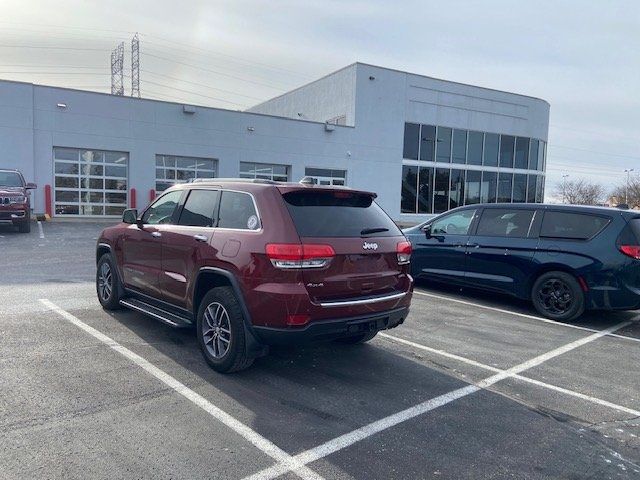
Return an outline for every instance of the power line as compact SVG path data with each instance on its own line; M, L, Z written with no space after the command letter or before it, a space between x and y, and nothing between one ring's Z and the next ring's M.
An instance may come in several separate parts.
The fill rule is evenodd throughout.
M46 46L38 45L28 45L6 44L0 44L0 48L18 48L41 49L62 50L85 51L96 51L105 52L109 49L101 48L77 47Z
M248 105L241 104L223 99L202 94L193 91L187 90L182 89L168 85L151 81L146 79L145 82L154 85L166 88L173 90L182 92L210 99L230 104L242 107L246 107Z
M610 153L606 152L602 152L586 149L576 147L568 146L553 144L549 144L549 147L569 149L579 151L602 155L609 156L625 158L636 160L640 160L640 157L633 156L627 155Z
M92 72L48 72L42 71L44 72L32 71L0 71L0 74L23 74L46 75L83 75L94 76L109 75L109 72L96 73Z

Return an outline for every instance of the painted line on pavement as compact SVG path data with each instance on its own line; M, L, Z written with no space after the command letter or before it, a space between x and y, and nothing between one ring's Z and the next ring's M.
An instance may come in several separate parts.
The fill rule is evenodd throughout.
M299 462L293 457L278 447L273 443L207 400L203 397L183 384L148 361L99 331L83 322L73 315L59 307L47 299L40 299L41 303L76 326L133 362L154 377L208 413L213 417L231 429L264 453L277 461L279 465L288 465L288 470L294 470L297 475L304 479L323 480L321 476Z
M640 417L640 411L617 404L592 396L551 384L517 374L512 377L519 380L574 397L596 404L638 417ZM478 362L474 360L420 344L384 333L379 333L380 336L391 341L403 344L448 358L496 373L500 373L506 371L495 367Z
M549 360L595 340L628 325L631 322L624 322L619 324L559 347L506 370L500 372L479 382L452 391L429 400L376 421L324 443L318 446L295 455L293 459L300 464L306 465L339 451L380 432L474 393L543 363ZM249 476L244 480L264 480L273 479L290 471L297 473L294 469L290 468L290 463L281 462Z
M549 324L595 333L601 331L597 329L559 322L533 315L526 314L509 310L457 299L451 297L429 293L414 289L413 293L425 296L448 301L465 305L512 315L534 320ZM640 342L640 338L631 337L612 333L607 335L609 336L637 342Z
M38 220L37 223L39 231L39 237L40 239L44 239L45 237L43 229L42 222Z

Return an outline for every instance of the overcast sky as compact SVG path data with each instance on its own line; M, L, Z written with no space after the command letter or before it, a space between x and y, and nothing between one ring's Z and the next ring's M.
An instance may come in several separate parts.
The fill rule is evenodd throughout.
M147 96L241 110L355 61L360 61L445 79L540 97L551 103L548 163L547 200L563 174L598 181L609 189L624 180L624 168L640 168L640 8L637 1L440 1L248 0L174 0L93 2L76 0L0 0L0 78L110 91L109 52L119 41L126 41L125 74L130 74L130 40L132 32L141 32L141 91ZM125 92L130 92L130 79L125 79Z

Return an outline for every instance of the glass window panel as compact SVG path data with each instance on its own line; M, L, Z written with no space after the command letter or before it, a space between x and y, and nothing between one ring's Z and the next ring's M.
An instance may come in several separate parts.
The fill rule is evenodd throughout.
M221 196L218 223L218 227L227 228L257 230L260 226L254 204L250 195L236 192L223 191Z
M434 190L434 213L441 213L447 211L449 208L449 193L450 173L449 169L438 168L435 173Z
M514 155L515 137L507 135L501 135L500 140L500 158L499 167L514 168Z
M79 161L79 149L64 148L56 147L54 149L54 158L60 160L64 160Z
M273 170L273 173L276 174L287 176L288 172L288 167L284 165L274 165L272 166Z
M197 173L197 178L214 178L215 176L214 172L212 171L204 171L198 170Z
M108 151L104 152L105 156L105 163L112 163L122 165L127 165L128 161L128 153L122 152L118 152Z
M438 127L437 130L436 153L436 162L451 162L451 149L452 133L452 129L447 127Z
M176 170L174 169L166 169L165 172L165 177L163 178L175 180L176 178Z
M102 177L104 172L104 167L101 165L86 164L82 164L81 167L81 174L83 175L100 176Z
M89 163L103 163L105 157L104 152L100 151L90 150L83 150L81 154L81 161Z
M544 187L543 189L544 182L544 178L542 175L538 175L536 181L536 203L543 203L544 197Z
M402 182L400 202L400 211L403 213L416 213L416 203L418 188L418 168L411 165L402 165Z
M497 182L498 176L497 172L483 172L482 176L481 195L481 203L495 203L497 198Z
M330 177L331 175L331 170L327 169L314 168L310 167L306 167L305 170L305 175L307 176L322 177Z
M285 176L274 175L273 180L283 182L287 182L289 177Z
M78 167L78 163L55 162L55 173L64 174L70 174L77 175L79 171Z
M418 213L432 213L432 195L434 168L428 167L419 167L418 190Z
M538 155L537 170L542 171L544 171L545 164L546 148L546 143L540 140L539 144Z
M346 170L331 170L331 176L337 178L346 178Z
M179 190L167 193L156 200L143 214L142 221L145 224L167 224L172 223L172 216L178 204L183 192Z
M56 202L61 202L78 203L79 199L79 191L64 191L56 190L55 198Z
M539 145L539 141L535 139L531 139L530 144L530 149L528 165L528 169L532 170L536 170L537 168L538 151Z
M127 188L127 181L125 180L112 180L108 179L104 181L104 188L107 190L126 190ZM92 187L90 188L94 188L96 187Z
M121 217L123 213L126 208L125 206L114 206L106 205L105 208L105 215Z
M157 168L156 171L156 179L162 179L166 178L165 175L165 170L161 168Z
M484 144L483 161L483 165L488 166L498 166L498 154L499 150L500 136L497 134L486 133L484 136Z
M536 175L529 175L528 178L527 193L527 197L526 201L529 203L534 203L536 198L536 186L537 182L536 181L538 176Z
M453 132L452 160L452 163L456 163L463 164L466 162L467 144L467 131L455 129Z
M500 173L498 181L498 203L511 203L512 198L512 194L513 174L509 173Z
M126 167L115 166L111 166L107 165L105 168L105 176L114 177L126 177Z
M162 155L156 155L156 166L160 167L164 167L165 165L165 157Z
M466 172L465 193L466 195L465 200L465 204L476 204L480 202L480 192L482 172L470 170Z
M82 185L80 185L84 188L97 189L104 189L105 187L105 181L102 179L93 179L95 178L88 179L84 178L86 179L82 179ZM106 187L107 189L110 187Z
M193 158L185 157L177 157L177 168L195 169L196 167L197 159Z
M127 200L127 197L125 193L105 193L105 203L107 203L126 204Z
M476 233L477 236L491 236L515 238L523 238L527 236L534 212L533 210L488 208L483 211Z
M476 210L465 210L463 211L457 212L442 216L442 217L434 221L431 225L431 235L467 235Z
M212 160L202 159L198 159L197 162L197 169L200 170L200 169L207 170L213 170L214 168L214 161Z
M55 179L55 187L74 188L78 188L79 184L79 181L77 177L63 177L57 176Z
M412 123L405 123L404 133L404 137L403 158L417 160L418 158L418 150L420 134L420 125Z
M451 172L450 197L450 208L455 208L464 205L464 179L465 170L452 169Z
M178 223L182 225L208 227L212 227L214 223L213 219L214 215L214 211L217 206L218 201L219 191L211 190L196 190L191 191L185 203Z
M56 204L55 209L55 214L58 215L78 215L79 213L79 207L76 203L76 205L60 205Z
M80 208L80 214L83 215L104 215L104 206L100 205L81 205Z
M515 154L515 168L526 169L528 168L529 142L529 138L521 137L516 137Z
M601 231L610 222L610 218L594 215L578 213L551 211L547 211L544 215L542 222L540 233L540 237L554 238L577 239L585 240L591 238Z
M436 128L435 126L427 125L421 125L421 131L420 160L427 161L435 161Z
M162 182L156 182L156 186L155 190L158 192L162 192L167 189L171 187L173 184L174 183Z
M527 176L528 175L522 174L515 174L514 178L513 191L513 203L522 203L526 201Z
M102 192L89 192L89 197L88 201L92 203L104 203L104 193ZM125 197L125 203L126 201L126 195Z
M483 133L479 132L471 131L468 136L468 148L467 163L471 165L482 165L483 141ZM497 150L496 155L497 157Z

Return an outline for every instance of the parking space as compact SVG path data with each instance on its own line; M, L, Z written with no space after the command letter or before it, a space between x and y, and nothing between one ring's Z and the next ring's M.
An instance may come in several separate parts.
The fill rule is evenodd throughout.
M5 446L0 464L0 477L13 478L256 478L638 478L640 472L640 376L636 367L640 358L640 316L633 312L597 312L571 326L541 320L527 304L485 294L423 284L417 286L410 316L403 325L359 347L330 344L273 350L247 371L223 376L210 369L201 357L193 331L173 329L132 311L104 312L97 303L93 282L95 241L102 224L52 222L26 235L0 230L0 270L4 279L0 292L0 377L3 385L0 397L0 441Z

